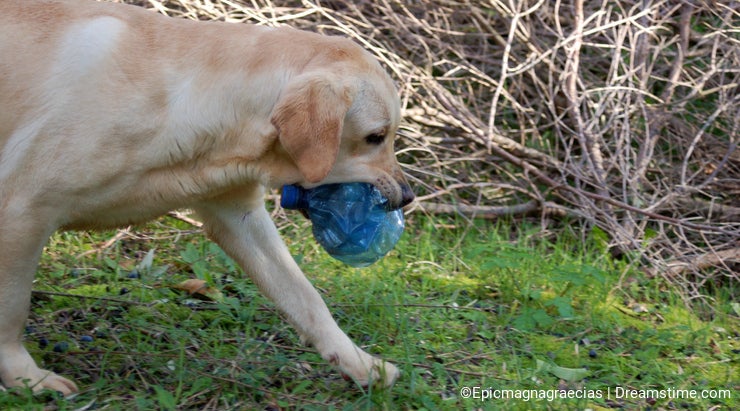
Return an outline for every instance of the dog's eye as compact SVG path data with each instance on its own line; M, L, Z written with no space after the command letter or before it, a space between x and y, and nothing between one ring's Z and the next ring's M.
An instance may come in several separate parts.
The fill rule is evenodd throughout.
M383 143L385 139L386 138L385 133L374 133L365 137L365 140L367 144L374 145L379 145Z

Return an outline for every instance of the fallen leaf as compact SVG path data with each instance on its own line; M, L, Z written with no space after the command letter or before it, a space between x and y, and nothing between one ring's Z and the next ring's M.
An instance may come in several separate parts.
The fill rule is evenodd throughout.
M736 315L740 316L740 303L733 302L732 301L731 306Z
M589 375L589 371L584 368L569 368L561 367L551 363L536 359L536 365L537 367L535 372L547 372L559 378L568 382L575 382L581 380Z
M220 290L209 286L206 281L199 279L189 279L171 287L173 289L187 292L192 297L208 301L223 301L223 295Z
M632 306L632 311L636 314L640 314L649 313L649 309L644 304L640 304L638 303Z

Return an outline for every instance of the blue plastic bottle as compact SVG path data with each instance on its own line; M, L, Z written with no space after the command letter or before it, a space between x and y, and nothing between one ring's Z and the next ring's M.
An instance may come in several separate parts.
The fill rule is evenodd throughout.
M347 264L357 267L365 267L380 259L395 246L404 229L403 210L388 210L388 200L373 185L366 183L325 184L308 190L296 185L283 186L280 206L284 208L305 210L312 223L313 235L322 247L333 257Z

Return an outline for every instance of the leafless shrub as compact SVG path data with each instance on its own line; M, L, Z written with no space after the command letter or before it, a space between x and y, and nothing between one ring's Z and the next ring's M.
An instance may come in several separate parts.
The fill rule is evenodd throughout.
M307 1L233 0L138 0L140 4L166 14L192 18L293 26L333 35L349 36L373 52L388 68L399 84L405 117L398 152L418 190L419 210L487 217L525 214L568 218L607 233L614 253L627 253L653 273L665 276L696 296L705 281L740 280L740 152L737 147L740 112L740 5L737 1L623 0L597 2L526 0Z

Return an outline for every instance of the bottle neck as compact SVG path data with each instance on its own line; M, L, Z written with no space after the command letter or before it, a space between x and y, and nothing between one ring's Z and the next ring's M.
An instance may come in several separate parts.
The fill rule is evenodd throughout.
M305 189L297 185L286 185L282 187L281 198L281 207L288 209L295 209L304 210L308 209L308 190Z

